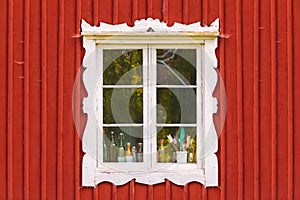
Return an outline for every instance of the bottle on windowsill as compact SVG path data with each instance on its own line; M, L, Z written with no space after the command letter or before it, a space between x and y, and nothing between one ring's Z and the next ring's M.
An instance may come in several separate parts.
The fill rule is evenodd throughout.
M117 151L116 147L117 149L114 139L114 133L115 132L111 131L111 143L109 149L110 162L116 162L117 160Z
M143 162L143 143L138 143L137 159L137 162Z
M128 142L127 145L127 149L125 153L126 162L133 162L133 158L130 145L130 142Z
M120 141L120 145L118 151L118 162L123 162L127 161L125 159L125 151L123 143L124 138L124 134L122 133L120 133L119 137Z
M166 150L163 144L164 143L164 139L161 139L160 141L160 145L158 149L159 157L159 162L167 162L166 155Z

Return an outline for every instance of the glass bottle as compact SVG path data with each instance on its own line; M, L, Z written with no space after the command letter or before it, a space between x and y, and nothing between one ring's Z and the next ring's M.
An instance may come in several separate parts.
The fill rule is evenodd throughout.
M190 146L188 150L188 163L193 163L194 159L194 150L193 146Z
M143 162L143 143L138 143L137 159L137 162Z
M124 138L124 134L122 133L121 132L119 136L120 142L120 143L118 151L118 162L124 162L125 160L125 151L123 143Z
M158 149L159 155L159 162L166 162L166 152L165 148L163 144L164 143L164 139L161 139L160 141L160 145Z
M125 155L126 156L132 156L130 144L130 142L128 142L127 145L127 149Z
M104 141L103 148L103 161L105 162L109 161L108 160L109 151L105 142Z
M134 145L132 148L132 150L133 162L137 162L136 148Z
M114 139L114 133L115 132L111 131L111 141L110 148L109 152L110 150L109 156L110 154L110 161L112 162L116 162L117 160L117 156L116 145Z
M127 149L125 153L126 162L133 162L133 158L130 145L130 142L128 142L127 145Z
M196 161L195 156L196 158L195 153L195 145L196 141L193 139L191 139L190 142L191 143L188 150L188 163L192 163Z

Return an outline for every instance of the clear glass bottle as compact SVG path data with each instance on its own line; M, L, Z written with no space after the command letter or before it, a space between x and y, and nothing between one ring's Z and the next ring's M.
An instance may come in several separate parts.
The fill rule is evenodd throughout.
M143 162L143 143L138 143L137 159L137 162Z
M159 162L167 162L166 157L166 150L163 144L164 143L164 139L161 139L160 141L160 145L158 149L159 157Z
M110 158L110 162L116 162L117 160L117 154L116 145L114 139L114 133L115 132L111 131L111 142L109 150L110 152L109 151Z
M118 162L125 162L125 154L124 143L123 145L124 141L124 134L122 133L120 133L119 138L120 140L118 152Z
M133 145L132 150L133 162L137 162L137 157L136 152L137 154L136 150L136 147L134 146Z

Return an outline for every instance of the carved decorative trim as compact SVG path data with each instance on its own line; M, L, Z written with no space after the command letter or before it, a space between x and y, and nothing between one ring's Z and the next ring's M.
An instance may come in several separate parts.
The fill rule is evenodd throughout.
M83 82L88 94L83 101L83 110L88 116L87 122L83 136L83 151L85 154L82 163L82 186L94 186L104 181L108 181L117 185L121 185L126 183L133 179L137 182L147 184L155 184L163 182L167 179L179 185L183 185L192 181L196 181L208 186L218 186L218 162L216 154L218 145L218 139L213 120L213 114L217 112L217 99L213 96L213 92L216 86L218 78L215 68L217 67L217 58L215 54L215 50L217 46L217 37L219 34L219 19L215 20L209 27L201 26L200 22L189 25L176 23L169 28L165 23L158 20L148 19L146 20L139 20L135 22L133 27L130 27L126 24L112 25L101 22L99 27L92 27L82 19L82 24L83 46L86 50L83 62L83 67L87 69L83 72ZM97 67L97 37L104 33L125 35L135 33L140 33L141 40L136 43L149 43L148 36L154 33L159 37L160 34L169 33L175 34L182 39L177 42L187 44L187 36L181 33L189 33L193 35L203 36L201 41L204 45L204 63L203 72L205 77L204 106L205 117L204 121L205 139L205 144L201 150L201 155L204 155L204 170L200 169L188 171L176 170L165 170L161 172L153 171L133 172L105 171L105 167L99 165L97 161L97 143L99 144L97 133L99 128L96 117L95 110L97 102L95 96L96 87L99 76L99 70ZM162 44L167 44L166 37L157 40ZM127 38L123 39L118 42L124 42ZM117 41L113 41L115 45Z
M82 20L81 29L82 27L82 35L96 35L106 33L157 33L161 34L166 33L176 33L174 34L183 33L192 33L196 34L203 33L201 34L207 33L213 35L219 35L219 19L217 19L209 26L201 26L200 22L195 23L187 25L178 23L175 22L173 26L167 26L166 22L161 22L157 19L148 18L147 20L144 19L140 20L136 20L133 27L128 26L126 23L114 25L101 22L99 27L89 25L86 21Z

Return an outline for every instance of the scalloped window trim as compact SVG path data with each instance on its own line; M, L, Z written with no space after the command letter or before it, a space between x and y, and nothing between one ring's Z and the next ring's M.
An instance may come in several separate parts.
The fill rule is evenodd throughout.
M83 65L86 69L83 75L83 82L88 94L83 101L83 111L88 115L88 119L82 139L84 156L82 163L82 186L90 186L94 187L98 184L104 181L108 181L117 185L121 185L126 183L133 179L137 182L147 184L155 184L163 182L167 179L179 185L183 185L190 182L195 181L199 182L206 186L218 186L218 162L216 154L218 145L218 139L212 118L212 115L217 112L217 100L212 94L217 83L217 74L215 70L217 66L217 59L215 54L215 50L217 46L217 40L219 33L219 19L216 19L209 27L205 26L201 26L200 22L188 25L176 23L169 28L164 22L150 18L146 20L137 20L132 28L126 24L112 25L101 22L99 27L92 26L83 20L81 26L82 30L81 34L83 37L83 45L86 51L83 61ZM92 155L97 155L97 143L99 138L97 135L98 126L94 111L95 105L95 87L98 77L95 76L99 70L96 66L99 59L96 54L97 45L102 43L107 45L124 43L131 44L186 44L195 44L195 42L204 44L206 58L202 57L205 71L206 80L206 89L204 93L205 105L204 104L205 114L205 127L211 127L205 129L205 137L210 145L205 144L205 149L206 155L204 161L204 168L192 171L184 170L180 167L176 168L177 164L173 164L174 168L161 171L125 172L103 170L103 166L99 166L97 159ZM139 41L134 38L139 36Z

